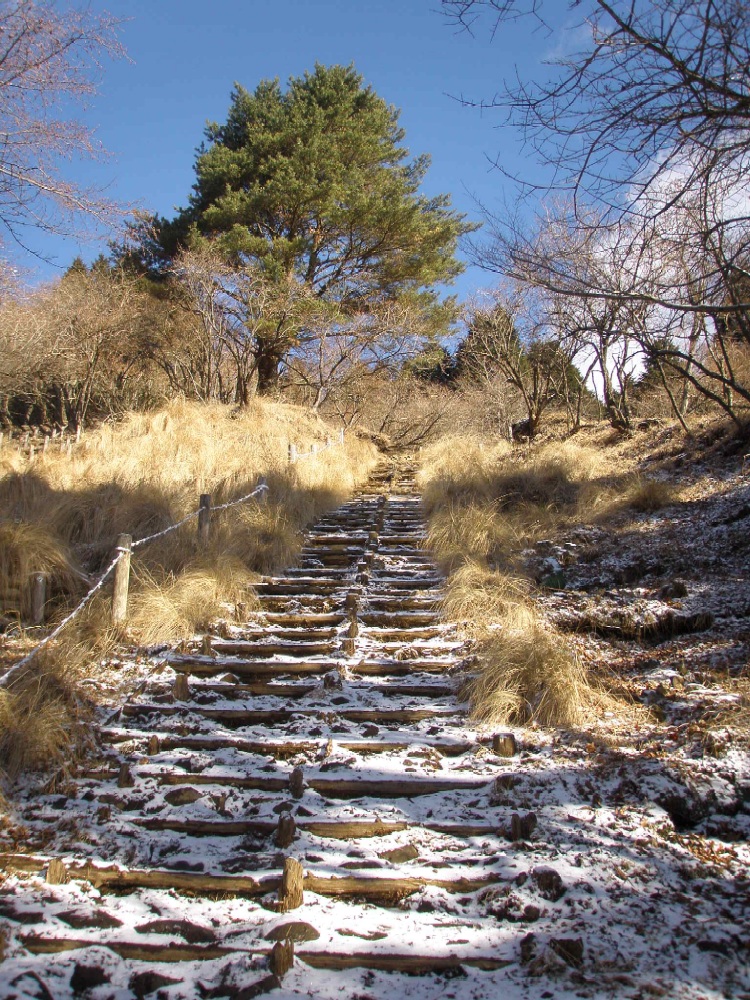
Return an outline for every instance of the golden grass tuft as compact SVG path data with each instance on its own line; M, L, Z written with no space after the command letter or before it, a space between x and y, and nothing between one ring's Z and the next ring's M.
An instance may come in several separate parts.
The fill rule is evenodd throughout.
M503 627L519 628L530 627L533 622L533 613L528 603L529 589L528 582L520 578L499 572L474 561L467 561L451 575L449 588L443 606L446 616L451 620L469 626L474 635L486 635L502 622Z
M10 521L0 521L0 608L13 611L24 617L30 613L32 574L43 573L48 577L48 585L51 592L72 592L81 590L80 574L73 561L69 547L43 524L18 523Z
M526 629L509 631L485 639L479 646L479 672L465 684L464 695L469 699L473 717L480 722L490 724L526 724L532 721L548 727L568 727L580 724L584 717L587 698L590 690L584 669L575 655L557 636L532 622Z
M0 690L0 770L11 781L24 771L50 767L61 761L69 751L72 743L86 738L84 726L87 714L84 704L78 696L72 679L73 673L59 653L44 651L35 661L33 671L28 671L7 689Z
M644 513L654 512L674 502L676 498L676 491L673 485L664 481L651 478L644 478L636 476L626 490L624 496L624 504L634 510Z

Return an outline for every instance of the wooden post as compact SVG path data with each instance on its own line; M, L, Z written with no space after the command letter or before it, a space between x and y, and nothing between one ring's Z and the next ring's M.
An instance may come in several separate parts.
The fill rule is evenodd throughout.
M294 963L294 942L288 939L283 941L277 941L273 946L270 957L270 968L273 975L280 981L291 968Z
M289 464L294 464L297 460L297 450L295 445L290 442L288 448L288 458Z
M132 540L132 535L124 533L118 536L116 550L120 553L120 557L115 567L114 576L114 585L112 607L112 621L116 624L125 622L127 618L128 595Z
M211 510L211 494L201 494L200 499L200 507L198 521L198 534L199 542L204 546L208 544L210 532Z
M287 912L303 905L303 895L304 873L302 864L298 860L291 858L285 858L281 883L278 892L278 908L280 912Z
M46 599L46 576L42 573L35 573L32 579L31 606L31 620L33 625L39 625L43 624L45 611Z
M339 442L342 446L344 443L345 435L345 431L343 427L342 427L340 431L340 435Z
M45 435L43 443L42 452L42 454L46 454L49 445L50 439L49 435Z
M288 812L282 812L279 817L278 825L275 836L275 842L277 846L283 849L291 845L296 836L296 823L293 816Z
M82 430L80 422L76 428L76 432L75 439L77 445L80 441L81 435Z

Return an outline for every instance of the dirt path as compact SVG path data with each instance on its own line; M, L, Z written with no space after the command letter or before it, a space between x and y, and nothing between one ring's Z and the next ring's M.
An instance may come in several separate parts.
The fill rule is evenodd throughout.
M655 792L635 805L624 785L628 761L601 746L582 753L549 734L528 730L511 739L470 729L456 695L454 674L465 653L454 626L439 619L440 579L423 545L424 519L408 468L376 475L368 489L324 519L308 534L298 567L257 587L262 611L170 653L148 667L145 685L100 727L104 750L100 765L43 791L31 789L6 831L0 909L5 959L0 964L0 997L247 998L258 995L369 998L747 996L746 892L736 855L696 856L657 801L666 781L657 760L642 764L639 780Z

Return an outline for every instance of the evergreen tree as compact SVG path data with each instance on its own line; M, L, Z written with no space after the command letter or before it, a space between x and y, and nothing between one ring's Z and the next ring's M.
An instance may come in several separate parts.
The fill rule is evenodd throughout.
M420 296L440 309L432 286L452 280L463 268L455 257L458 237L474 228L451 208L448 195L428 198L418 192L430 160L424 155L409 161L397 110L384 102L351 67L316 65L314 72L290 80L286 91L275 81L262 81L252 94L236 84L226 122L209 125L195 164L196 180L189 204L172 220L156 219L156 241L142 241L141 251L158 264L174 257L182 247L210 240L237 269L250 268L289 297L289 284L302 286L305 296L336 304L344 315L360 315L404 295ZM272 324L267 337L254 328L259 393L275 388L281 363L300 337L300 320L287 312L284 329Z

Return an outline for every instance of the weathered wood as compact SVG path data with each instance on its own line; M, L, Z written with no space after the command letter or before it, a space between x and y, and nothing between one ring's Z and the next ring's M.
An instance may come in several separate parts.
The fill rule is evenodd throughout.
M174 698L179 701L190 701L191 693L187 674L183 673L178 673L175 679L172 689L172 693Z
M299 799L303 797L305 786L304 771L299 765L293 769L289 778L289 789L294 799Z
M172 942L166 945L141 942L126 942L113 940L110 934L105 946L123 959L153 963L165 962L208 961L236 953L240 950L216 945L195 945ZM38 934L20 935L20 940L26 949L33 954L55 954L92 947L98 942L93 938L79 939L56 937L48 937Z
M279 848L284 849L291 845L295 838L296 832L296 825L294 817L288 812L282 812L279 817L275 835L275 843Z
M118 773L117 786L120 788L127 788L135 786L135 780L129 765L125 762L123 762Z
M277 941L272 948L271 952L269 965L272 973L280 979L291 969L294 963L294 943L290 940Z
M304 881L304 873L302 864L298 860L291 858L285 858L282 877L278 895L278 908L280 912L287 912L303 905L304 899L303 893Z
M45 616L47 581L46 575L42 573L35 573L32 578L31 599L31 621L33 625L39 625L43 624Z
M199 504L198 529L198 535L199 543L205 546L209 543L210 535L211 513L211 494L201 494Z
M295 444L290 442L288 446L288 460L289 464L294 464L297 460L297 449Z
M492 741L492 750L496 755L507 758L515 756L517 752L517 742L515 736L511 733L505 733L503 734L494 734Z
M132 538L131 534L123 533L117 538L116 550L120 555L114 571L114 584L112 604L112 621L116 624L124 623L127 619L128 597L131 556Z
M485 971L499 970L513 964L510 960L505 960L487 956L460 956L454 952L448 956L431 954L425 955L382 953L368 954L359 952L343 953L299 951L297 957L313 968L339 970L358 968L366 968L417 975L456 969L464 964Z
M64 863L58 859L52 858L47 866L46 883L53 885L65 884L68 880L68 874Z

